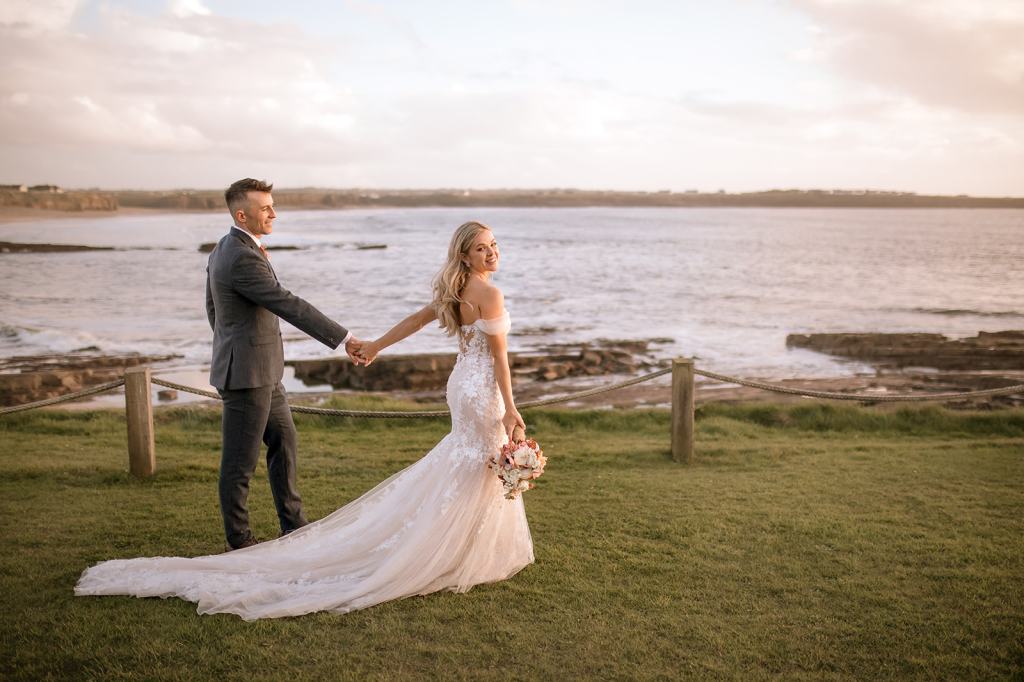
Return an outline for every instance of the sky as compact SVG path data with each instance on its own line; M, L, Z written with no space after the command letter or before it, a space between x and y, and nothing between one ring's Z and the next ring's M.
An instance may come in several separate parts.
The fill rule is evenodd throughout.
M474 188L574 187L583 189L749 191L777 188L871 189L991 196L1024 196L1024 0L568 0L418 1L320 0L3 0L0 9L0 183L51 183L80 188L220 188L245 175L268 179L280 187Z

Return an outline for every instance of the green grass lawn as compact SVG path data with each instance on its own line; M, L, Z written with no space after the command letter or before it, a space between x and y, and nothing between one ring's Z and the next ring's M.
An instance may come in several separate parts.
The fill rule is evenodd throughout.
M668 413L529 411L526 417L549 457L548 472L525 498L538 561L505 583L399 601L345 615L324 614L249 623L230 615L197 616L193 604L177 600L73 597L72 588L81 570L98 560L151 555L200 555L223 548L216 492L220 412L201 408L157 412L158 475L143 482L128 477L124 417L116 412L35 411L0 418L0 509L0 593L4 599L0 675L9 678L178 679L399 679L419 676L470 679L678 678L943 679L1020 678L1024 670L1024 412L956 413L933 408L897 411L810 404L795 406L706 407L699 413L696 465L682 466L669 459ZM325 515L425 453L449 428L445 420L381 421L300 417L300 486L311 520ZM250 500L254 530L265 537L276 536L275 518L262 464Z

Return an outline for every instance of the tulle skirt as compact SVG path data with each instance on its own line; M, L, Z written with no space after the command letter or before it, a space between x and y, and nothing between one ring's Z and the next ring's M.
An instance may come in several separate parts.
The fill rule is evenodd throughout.
M75 595L133 595L139 597L178 597L198 604L198 613L233 613L247 620L299 615L319 611L343 613L392 600L444 590L463 592L475 585L507 579L535 560L522 498L505 500L497 477L485 462L489 455L452 432L424 457L339 510L282 538L233 552L192 558L160 557L105 561L84 571L75 589Z

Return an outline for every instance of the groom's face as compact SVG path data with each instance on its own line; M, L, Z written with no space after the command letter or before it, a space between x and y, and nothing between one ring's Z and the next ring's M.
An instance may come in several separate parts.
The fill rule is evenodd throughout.
M270 235L273 229L273 221L276 217L273 205L273 199L270 192L249 191L247 195L247 204L239 211L242 215L238 217L244 229L257 236Z

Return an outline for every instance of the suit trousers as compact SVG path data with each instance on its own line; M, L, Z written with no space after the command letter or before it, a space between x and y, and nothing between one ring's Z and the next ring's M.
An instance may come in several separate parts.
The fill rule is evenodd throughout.
M267 457L268 478L282 533L288 533L308 523L303 514L301 500L296 485L297 435L283 384L243 389L218 389L223 401L222 434L222 455L219 484L219 495L227 542L233 547L238 547L251 537L247 503L250 480L258 463L261 441L268 446Z

